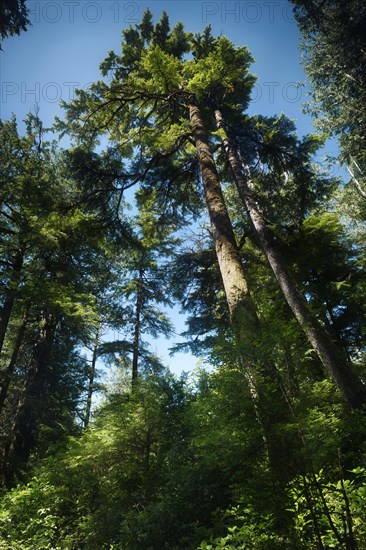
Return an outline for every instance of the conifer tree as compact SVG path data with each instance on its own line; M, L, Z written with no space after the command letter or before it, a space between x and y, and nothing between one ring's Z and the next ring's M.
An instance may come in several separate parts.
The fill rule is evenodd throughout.
M94 136L107 131L123 155L129 155L133 143L134 151L138 150L139 179L143 179L152 168L170 159L170 166L183 166L188 154L192 154L191 143L196 147L205 199L211 223L218 261L233 324L241 329L257 325L237 246L223 196L209 138L215 123L215 109L220 120L220 131L224 131L221 121L224 110L241 120L249 99L253 78L247 71L251 58L247 48L236 48L224 37L215 41L208 30L202 35L192 39L192 60L182 61L181 57L187 46L185 42L180 52L171 53L168 39L161 38L162 27L167 37L169 32L164 15L155 32L159 38L158 42L151 38L145 40L137 29L125 31L126 46L120 59L111 54L102 66L105 75L111 69L113 76L110 86L100 81L95 84L90 95L81 93L79 98L67 107L69 129L77 138L81 131L86 135ZM278 278L283 292L324 366L335 380L351 407L359 407L365 402L366 392L364 385L314 317L309 312L305 301L272 243L273 239L253 201L249 204L250 195L244 190L242 177L240 188L256 232ZM87 118L85 124L74 121L93 110L94 116ZM130 172L125 175L126 182L136 181L136 173ZM234 159L232 146L230 160Z
M366 24L366 10L364 2L360 0L344 1L292 0L294 7L294 14L302 36L302 48L305 68L313 88L311 94L312 98L306 108L316 117L316 124L322 131L339 137L341 149L340 159L349 169L359 200L364 201L366 197L365 183L366 171L366 152L364 140L366 124L365 99L366 79L366 41L364 29Z
M49 440L64 425L64 434L77 428L73 415L77 414L80 399L85 389L85 363L80 354L81 346L89 343L94 333L97 316L95 295L99 284L96 257L100 256L99 268L106 267L101 258L106 257L108 235L101 231L113 206L103 203L96 208L83 190L82 183L75 180L75 173L70 156L58 151L54 144L46 141L40 119L32 114L27 119L26 136L18 136L15 120L2 124L3 155L2 206L0 215L2 226L2 262L6 285L3 291L2 330L4 345L1 360L1 424L2 428L1 459L4 485L12 483L16 474L26 465L33 450L38 447L41 455L50 443L43 439L42 427L49 426ZM20 242L22 246L22 263L16 271L10 261ZM106 186L112 177L108 174L99 179ZM62 404L56 404L60 397Z

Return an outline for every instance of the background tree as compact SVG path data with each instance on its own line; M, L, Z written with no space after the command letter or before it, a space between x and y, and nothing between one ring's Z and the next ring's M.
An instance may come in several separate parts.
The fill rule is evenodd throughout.
M1 39L7 38L8 36L19 35L21 31L26 31L30 22L28 18L28 11L26 5L25 0L4 0L0 9L0 33ZM0 44L0 50L1 48L1 42Z
M305 69L309 76L312 87L312 99L308 106L309 111L316 117L316 124L322 131L338 137L341 149L341 162L347 165L352 176L352 182L362 200L366 198L365 189L366 159L364 139L366 126L365 103L366 75L366 40L364 30L366 22L366 11L364 3L358 0L347 2L341 0L324 2L316 0L307 1L293 0L295 16L301 30Z
M3 226L2 237L4 274L8 281L3 292L2 324L5 344L1 360L2 449L3 483L12 483L14 474L26 465L32 452L42 455L61 432L59 427L64 426L64 435L77 429L76 415L85 389L87 371L82 349L94 337L98 315L96 295L101 290L105 293L110 275L101 276L98 266L104 270L112 263L110 249L118 231L102 233L102 228L110 222L108 215L115 214L108 198L95 209L93 201L83 190L83 181L74 181L73 155L60 153L52 143L45 141L41 121L33 115L28 118L26 136L18 137L15 120L2 125L3 150L2 206L1 217ZM16 272L11 261L21 247L22 260ZM99 176L99 185L110 184L110 173Z

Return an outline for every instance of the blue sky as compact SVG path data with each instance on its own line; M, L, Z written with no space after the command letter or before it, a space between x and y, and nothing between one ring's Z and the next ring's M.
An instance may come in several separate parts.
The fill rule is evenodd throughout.
M58 101L72 99L74 88L84 87L99 78L99 65L110 50L120 51L121 29L139 22L145 9L149 6L157 21L164 9L169 13L172 27L176 21L182 21L187 29L196 32L202 31L206 25L211 24L214 35L225 35L237 45L247 45L255 60L252 71L258 78L254 91L250 111L267 115L283 113L295 120L300 134L313 131L311 119L302 113L302 106L306 99L306 88L297 84L306 80L300 61L299 34L292 13L292 6L285 0L263 0L220 2L193 1L189 0L153 1L101 0L97 1L81 0L38 0L26 2L29 8L32 25L27 32L4 41L0 59L1 79L1 119L7 119L15 112L19 121L38 103L39 115L46 125L51 125L55 115L62 116ZM153 350L163 357L175 372L191 369L198 360L186 354L179 354L170 360L167 351L168 343L162 339L152 343ZM184 319L174 311L173 318L178 332L184 329Z
M292 15L291 5L285 0L264 0L224 2L205 2L186 0L156 1L98 0L37 0L27 2L33 26L24 34L4 41L4 51L1 55L2 102L1 117L7 119L13 110L21 119L36 102L40 104L40 115L46 123L51 123L55 113L59 113L58 105L59 99L72 99L74 87L83 87L99 78L99 64L110 50L120 51L121 29L139 21L144 10L149 6L158 20L163 10L167 11L173 24L178 20L183 22L188 30L200 32L207 24L211 24L215 35L225 34L237 45L248 45L255 60L252 71L259 77L254 92L251 110L265 114L284 112L297 121L301 133L311 131L311 121L302 115L301 106L305 98L305 88L296 88L296 83L305 80L300 61L298 31Z

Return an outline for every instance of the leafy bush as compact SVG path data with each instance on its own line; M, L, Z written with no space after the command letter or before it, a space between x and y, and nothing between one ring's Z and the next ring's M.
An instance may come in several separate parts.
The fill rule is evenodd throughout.
M265 550L273 550L287 548L294 548L294 546L288 546L289 541L286 541L285 538L275 533L274 521L272 515L264 516L260 516L253 511L250 507L245 507L238 505L231 508L224 513L224 517L228 524L226 536L211 537L209 541L203 540L197 550L231 550L238 549Z
M356 548L356 545L352 546L352 539L362 549L366 539L366 526L365 522L366 512L366 472L364 468L358 467L349 472L351 479L343 479L343 473L337 481L327 481L323 469L317 474L303 476L295 480L290 488L290 492L293 502L294 526L300 540L313 545L321 542L324 548Z

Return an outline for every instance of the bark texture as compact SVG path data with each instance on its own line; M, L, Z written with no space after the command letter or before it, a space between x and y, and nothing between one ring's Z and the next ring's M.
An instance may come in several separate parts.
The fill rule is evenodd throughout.
M3 305L0 310L0 354L3 347L4 341L10 318L12 311L18 288L22 268L24 259L24 248L19 248L13 262L13 267L8 287L6 291Z
M56 326L54 316L50 315L44 317L40 324L37 340L34 346L31 360L27 374L19 397L8 443L5 447L1 462L1 477L0 481L2 485L10 486L13 482L16 474L27 464L33 446L36 438L37 428L37 408L41 405L40 400L42 393L44 377L51 356Z
M9 386L11 382L14 371L19 354L21 346L23 342L25 332L27 324L27 319L26 315L25 315L19 328L17 336L14 345L12 354L8 365L5 371L1 372L1 379L0 402L0 414L3 409L8 393Z
M244 275L239 252L232 226L227 210L220 183L214 159L208 142L208 138L204 123L199 108L194 104L190 104L189 111L192 131L198 154L200 169L204 190L217 256L231 319L234 326L237 325L255 328L258 321L250 296L247 282Z

